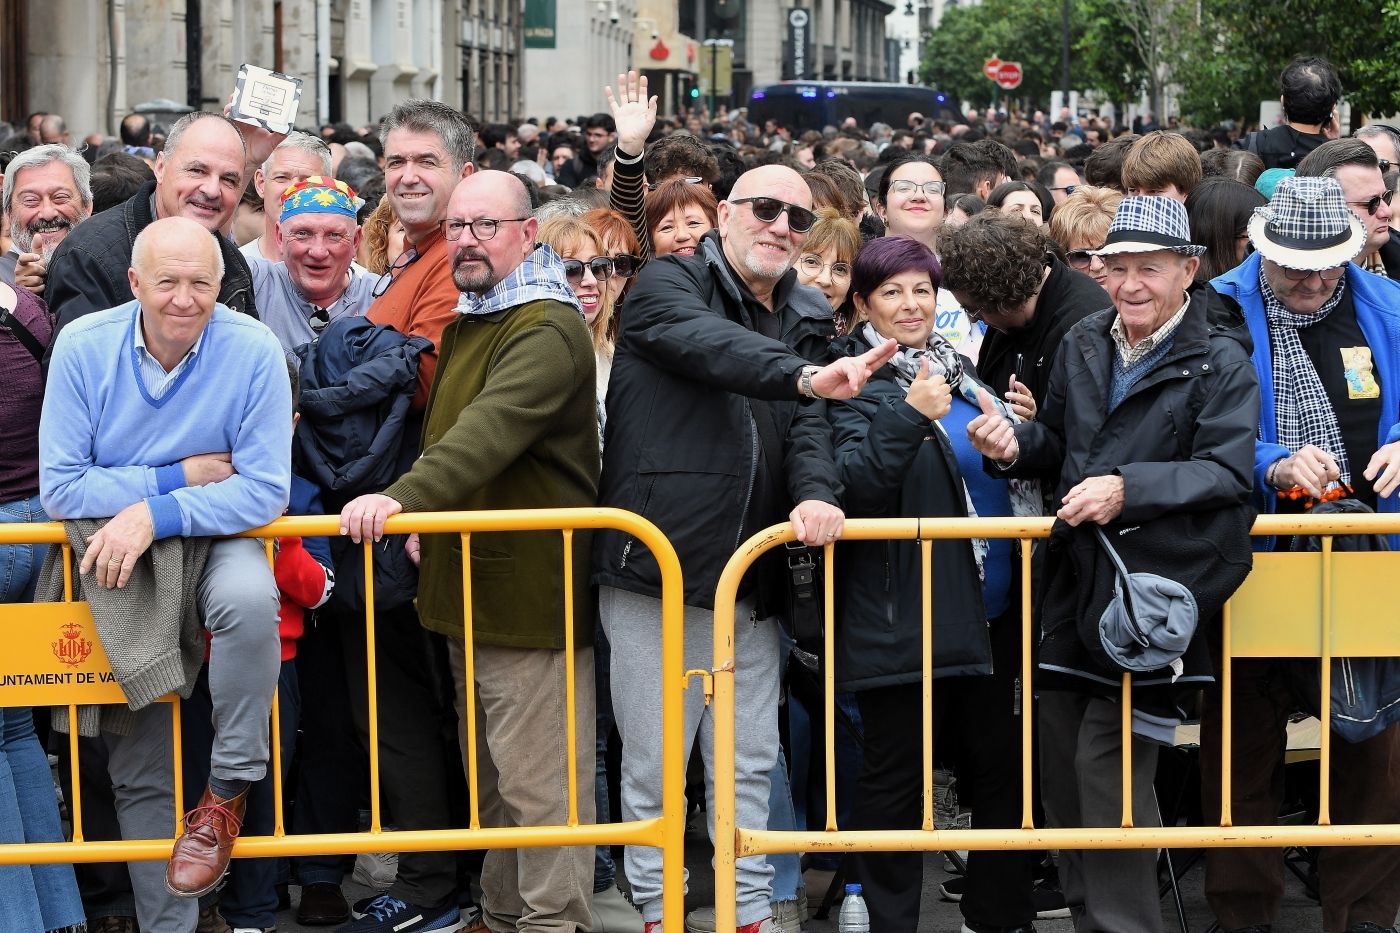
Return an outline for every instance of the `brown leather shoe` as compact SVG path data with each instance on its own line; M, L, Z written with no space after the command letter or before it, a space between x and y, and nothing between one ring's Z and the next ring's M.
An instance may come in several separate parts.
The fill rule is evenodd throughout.
M233 843L240 832L248 790L226 801L216 797L207 786L197 806L186 814L184 832L175 843L166 873L166 887L177 896L198 897L214 889L226 873Z

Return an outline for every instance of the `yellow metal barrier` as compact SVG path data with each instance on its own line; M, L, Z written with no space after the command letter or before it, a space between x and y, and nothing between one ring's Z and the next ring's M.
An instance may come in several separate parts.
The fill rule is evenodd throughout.
M569 815L565 826L482 828L477 812L476 710L474 698L470 561L463 564L466 651L467 767L472 809L468 828L386 832L382 828L379 803L378 724L372 541L363 542L368 668L371 799L371 827L366 833L287 835L283 829L277 711L273 708L270 771L274 776L276 809L273 836L239 838L232 853L239 857L298 856L315 854L610 845L646 845L663 850L664 916L668 928L681 928L683 912L684 788L682 733L682 694L685 688L682 636L683 592L680 564L670 543L653 524L632 513L609 508L404 514L387 520L387 534L458 534L468 554L471 534L510 531L560 531L567 557L574 530L612 528L637 537L659 561L662 585L662 639L663 814L656 819L592 825L579 824L576 769L573 634L573 600L565 599L569 781ZM71 579L65 578L65 603L41 605L11 604L3 606L6 650L0 661L0 706L67 705L74 719L78 705L126 702L110 672L86 604L72 601ZM0 864L150 860L168 859L174 839L91 842L81 840L77 730L70 735L74 796L71 802L75 838L72 842L0 845ZM288 517L241 535L267 539L269 558L274 537L339 535L337 516ZM47 544L63 546L66 568L72 559L61 524L0 524L0 544ZM171 702L175 737L175 829L178 834L182 815L179 740L179 702ZM568 592L577 569L564 560L564 591Z
M1131 815L1131 675L1122 679L1123 791L1121 828L1037 828L1032 818L1032 716L1022 716L1023 799L1021 829L938 830L933 821L932 671L926 659L922 681L924 763L922 825L919 830L843 831L837 826L835 794L833 578L840 571L833 542L825 545L824 717L827 825L818 831L778 831L735 825L735 696L734 608L740 580L759 556L796 538L789 524L771 526L746 541L729 561L717 585L714 620L715 810L716 930L725 933L736 930L736 859L747 856L795 852L926 851L1004 849L1171 848L1400 844L1400 824L1332 826L1329 814L1330 728L1320 729L1320 805L1318 825L1232 827L1230 815L1231 657L1318 657L1321 661L1321 722L1330 722L1331 660L1333 656L1400 656L1400 626L1375 624L1391 607L1378 608L1376 581L1387 579L1400 555L1387 552L1336 553L1330 535L1400 533L1400 517L1385 515L1259 516L1252 535L1324 535L1320 553L1256 553L1254 570L1223 612L1224 661L1219 676L1223 698L1222 817L1220 826L1133 827ZM939 539L1008 538L1020 541L1023 695L1033 703L1031 580L1031 544L1050 535L1050 518L847 519L843 540L920 540L925 594L931 591L932 542ZM934 652L931 600L923 600L923 658Z

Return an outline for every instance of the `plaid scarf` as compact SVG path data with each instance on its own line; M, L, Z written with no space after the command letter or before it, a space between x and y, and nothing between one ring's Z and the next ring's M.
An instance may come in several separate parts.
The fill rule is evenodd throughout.
M1341 303L1346 285L1345 275L1340 279L1331 297L1317 312L1299 316L1286 309L1273 291L1261 269L1260 284L1270 336L1277 442L1294 452L1311 443L1336 458L1343 484L1351 481L1345 446L1335 411L1312 361L1302 344L1298 331L1324 320Z
M479 294L462 292L456 309L457 313L481 316L491 314L538 300L554 300L570 305L582 316L581 307L575 294L568 284L562 259L548 244L540 244L506 277L486 292Z

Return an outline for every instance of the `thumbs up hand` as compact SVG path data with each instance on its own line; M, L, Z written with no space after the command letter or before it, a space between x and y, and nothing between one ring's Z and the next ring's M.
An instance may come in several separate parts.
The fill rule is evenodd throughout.
M939 420L947 414L951 407L951 390L943 376L929 377L929 359L925 356L921 363L920 371L908 389L906 395L906 402L931 421Z
M997 410L994 400L985 390L978 389L978 400L982 413L968 424L967 431L970 442L977 451L992 460L1002 464L1009 464L1019 457L1019 446L1010 422Z

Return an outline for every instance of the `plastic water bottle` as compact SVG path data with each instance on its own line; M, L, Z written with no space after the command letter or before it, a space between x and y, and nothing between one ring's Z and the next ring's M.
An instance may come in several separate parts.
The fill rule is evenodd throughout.
M858 884L847 884L838 919L838 933L870 933L870 920L868 910L862 895L862 886Z

